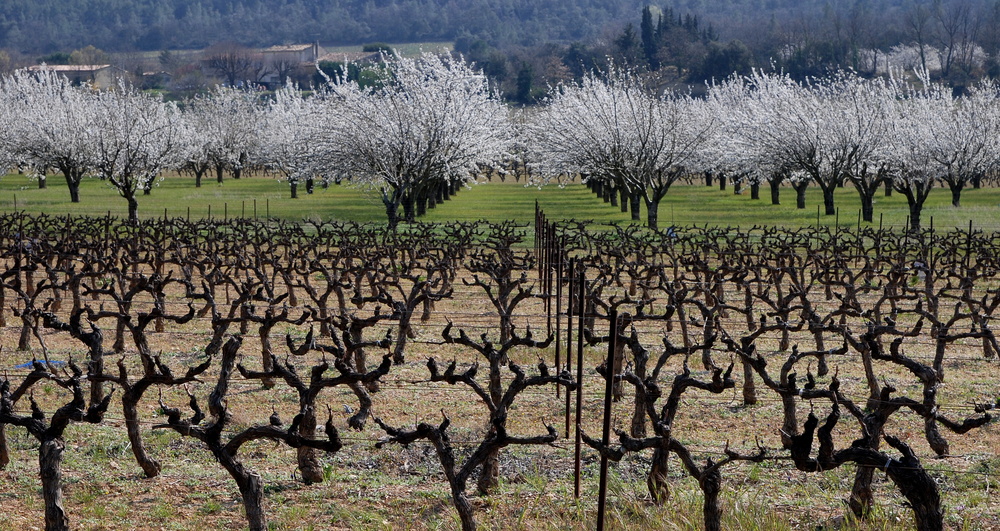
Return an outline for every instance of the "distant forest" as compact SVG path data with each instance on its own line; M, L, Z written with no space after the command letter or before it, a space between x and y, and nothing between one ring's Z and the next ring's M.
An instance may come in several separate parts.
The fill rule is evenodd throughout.
M27 54L40 54L69 50L91 45L109 52L203 48L219 41L233 41L250 47L316 41L326 45L374 42L452 41L466 35L481 39L493 47L534 46L549 42L566 43L604 38L627 23L636 21L643 7L648 4L677 13L702 17L702 25L711 24L722 40L739 39L752 48L779 33L827 30L846 33L858 31L858 17L885 41L898 41L908 30L907 12L919 8L948 11L964 5L979 15L995 9L996 0L668 0L664 2L637 0L3 0L0 4L0 48ZM990 21L980 18L983 33L997 29L985 27Z
M1 0L0 5L0 71L37 61L86 63L86 57L109 53L124 72L169 71L173 80L155 88L177 91L201 91L217 79L199 74L200 66L190 57L180 64L174 50L198 50L222 43L252 48L281 44L318 42L323 46L442 41L454 42L454 49L482 69L508 100L531 105L552 86L613 62L649 71L660 87L704 87L704 81L757 69L784 71L799 79L847 67L866 77L893 71L923 69L959 90L982 77L1000 78L1000 0L607 0ZM158 55L135 53L159 51L159 65L137 64Z
M222 40L255 46L318 41L324 44L355 44L374 41L401 42L452 40L465 32L498 45L585 40L599 33L606 24L636 17L645 3L638 0L6 0L0 3L0 47L27 53L47 53L92 45L107 51L181 49L202 48Z

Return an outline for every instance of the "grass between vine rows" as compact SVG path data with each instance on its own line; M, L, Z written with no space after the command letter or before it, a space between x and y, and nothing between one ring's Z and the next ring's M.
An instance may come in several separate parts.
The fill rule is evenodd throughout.
M327 481L309 487L296 480L295 454L281 444L253 443L241 450L244 461L265 478L265 510L274 529L458 529L458 521L433 449L425 443L376 449L373 443L384 435L371 421L361 433L346 428L347 406L357 404L349 390L340 388L324 392L318 403L331 406L346 448L322 458ZM165 465L160 477L145 480L132 459L117 399L102 425L74 424L68 432L64 466L66 508L76 529L175 529L238 528L245 525L237 487L200 443L151 426L163 420L153 391L142 401L140 412L149 451ZM758 464L735 464L722 469L725 529L781 530L826 528L908 530L912 515L885 475L876 475L877 515L865 525L842 520L855 468L851 466L813 475L797 471L781 458ZM551 447L508 448L502 453L501 487L494 496L473 498L482 529L593 529L596 513L598 457L584 447L582 497L573 499L573 440L561 438ZM433 319L418 326L419 333L403 366L392 368L375 399L374 413L395 427L440 421L442 410L452 418L451 436L461 456L468 454L484 432L485 410L468 388L427 382L426 359L457 360L461 368L477 360L457 346L438 345L445 315L484 315L483 301L455 299L439 303ZM895 415L887 429L913 446L939 484L949 529L990 529L1000 526L1000 503L997 499L1000 436L994 423L964 436L948 435L952 455L934 459L922 436L922 419L906 412ZM749 454L758 442L780 457L781 404L762 389L758 406L742 407L738 388L723 395L687 393L673 432L701 458L718 457L725 445ZM611 529L701 529L701 492L675 459L672 464L672 499L664 508L653 505L644 486L649 454L633 454L611 468L609 523ZM0 475L0 501L5 509L0 529L39 528L43 509L37 476L37 443L18 428L9 428L12 462ZM939 401L955 418L969 413L968 404L995 395L994 362L981 359L981 349L971 344L955 348L947 363L948 377ZM271 390L235 378L228 402L236 416L233 430L266 422L274 407L288 423L296 409L296 395L283 384ZM515 402L509 425L512 434L544 434L543 422L553 424L564 436L563 401L550 389L525 393ZM201 361L208 335L191 323L151 335L152 346L176 372ZM599 435L604 382L593 371L605 355L605 347L585 348L584 431ZM862 396L864 378L856 359L831 359L848 395ZM17 328L3 329L0 367L7 369L42 352L13 352ZM58 334L47 332L45 336L52 359L83 358L84 351ZM65 392L51 383L37 386L35 397L49 413L66 400ZM887 365L879 375L910 396L920 396L910 376ZM540 355L552 362L552 347L548 351L518 350L511 357L532 373ZM259 367L259 342L250 333L241 349L247 367ZM614 406L614 427L628 429L632 405L627 398ZM164 390L164 401L185 411L187 399L180 389ZM858 435L852 423L838 427L837 446L848 445ZM461 324L474 336L492 317L465 317ZM542 312L539 302L533 300L516 323L521 327ZM203 399L214 384L215 374L208 374L191 389ZM758 342L775 365L783 359L774 340ZM277 345L286 332L301 340L306 329L288 326L275 331ZM641 327L646 344L655 344L662 327ZM910 356L928 356L933 346L909 345ZM319 358L314 355L295 362L301 374ZM709 377L693 358L690 366L697 378ZM664 374L679 372L681 360L672 360ZM369 361L375 364L381 354L369 349ZM728 363L727 354L716 352L717 363ZM798 412L803 417L810 409L804 403ZM807 334L792 340L810 343ZM817 415L825 414L825 405L817 405Z
M312 195L299 186L299 198L291 200L288 184L268 177L254 176L236 180L227 177L221 184L206 176L201 188L195 188L192 177L169 175L147 196L140 196L140 217L206 217L273 217L291 221L332 219L384 223L386 214L377 191L347 184L318 187ZM672 187L659 208L659 226L714 225L749 227L756 225L796 226L816 225L851 227L858 225L860 205L857 193L850 185L837 190L835 198L840 215L826 216L816 209L823 201L818 187L809 187L805 209L796 209L793 189L781 188L781 205L772 205L767 187L761 189L761 200L751 200L749 190L734 195L732 184L727 189L678 183ZM432 222L473 221L478 220L532 222L536 200L550 219L591 220L598 224L611 222L628 223L631 216L597 198L578 182L561 187L553 184L542 187L526 186L509 178L504 182L495 179L463 188L454 198L429 211L420 221ZM0 177L0 211L18 210L55 215L125 216L126 205L116 192L98 179L85 179L81 188L81 203L71 204L64 180L59 175L47 177L47 189L37 189L37 183L21 174ZM971 219L975 228L1000 231L1000 188L969 189L963 192L961 208L952 207L949 190L941 188L932 191L922 214L924 227L966 229ZM880 191L876 198L873 226L904 228L908 215L906 200L900 193L885 198ZM646 211L642 207L640 224L646 224Z

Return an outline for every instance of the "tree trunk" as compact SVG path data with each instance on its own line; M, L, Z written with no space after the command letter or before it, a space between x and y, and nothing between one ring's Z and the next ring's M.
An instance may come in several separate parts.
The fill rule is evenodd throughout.
M621 212L624 213L628 212L629 206L630 195L626 188L622 187L619 191L620 199L620 204Z
M651 467L647 477L647 487L656 505L661 506L665 505L670 496L668 473L669 452L667 449L658 447L653 450Z
M270 333L273 327L276 323L273 321L263 322L258 329L258 333L261 344L261 351L262 371L268 373L273 372L273 348L270 339ZM261 379L262 385L265 389L272 389L276 384L275 378L267 377Z
M742 393L745 406L751 406L757 404L757 398L754 379L753 378L754 372L752 367L747 361L743 360L742 363L743 366L744 380L742 388Z
M657 201L646 200L645 203L647 210L647 226L649 229L656 230L658 229L658 210L659 202Z
M874 190L870 193L862 192L859 189L861 203L862 217L863 221L871 223L873 222L873 204L874 200L873 196Z
M847 503L853 514L859 519L867 519L875 505L874 497L872 489L872 485L875 469L871 467L859 466L856 471L855 478L850 496Z
M425 215L427 211L428 201L428 197L426 193L420 193L416 200L416 216L420 217Z
M31 348L30 342L32 326L31 317L29 313L25 311L21 316L22 324L18 342L17 351L29 351Z
M704 472L699 481L704 498L703 505L704 527L705 531L721 531L721 509L719 503L719 496L721 488L721 472L717 469ZM708 466L711 467L712 463L710 459Z
M921 227L921 223L922 201L912 200L909 203L910 218L909 223L911 232L918 232Z
M294 181L290 181L290 198L293 199L297 199L297 181L292 180Z
M236 481L242 496L248 524L250 531L263 531L267 529L266 520L263 509L263 489L260 475L246 470L240 463L234 463L230 466L224 465Z
M727 177L725 173L720 173L719 178L719 190L721 191L725 191L727 186Z
M642 198L640 194L633 192L629 194L630 207L631 211L630 215L631 217L631 221L637 222L641 221L641 216L640 211Z
M636 386L635 393L634 407L631 424L630 432L630 436L634 438L644 438L646 435L646 413L647 395L643 386ZM648 360L648 353L640 352L633 355L634 367L633 373L642 380L645 381L646 377L646 367Z
M137 404L141 396L132 396L131 392L122 397L123 416L125 420L127 436L129 440L133 454L137 463L143 471L147 478L152 478L157 476L161 470L161 464L156 460L150 457L147 453L141 436L139 416L137 410Z
M961 195L963 188L963 186L957 184L953 184L949 183L949 187L951 192L951 202L953 206L957 208L961 206L960 203Z
M708 172L704 172L705 184L708 188L709 187L713 186L713 173L710 171L706 171Z
M315 185L314 179L310 177L306 179L305 183L306 191L307 195L313 194Z
M217 183L222 184L224 179L224 166L220 164L215 166L216 172Z
M760 200L760 184L757 182L755 182L750 185L751 195L751 200Z
M412 223L415 221L415 199L413 193L411 192L403 195L401 203L403 209L405 222Z
M496 488L499 482L500 465L499 462L499 450L493 450L484 459L477 483L477 489L481 495L487 495L492 493ZM491 427L491 437L494 430Z
M315 483L321 483L323 480L323 470L318 460L316 449L305 446L302 446L297 449L297 459L298 467L302 475L303 482L307 485ZM305 408L299 427L299 432L302 437L309 439L315 438L316 430L316 424L315 409L310 406Z
M116 331L115 340L113 344L112 349L116 354L120 354L124 352L125 346L125 322L119 319L116 324Z
M5 424L0 423L0 470L4 470L10 461L9 454L9 450L7 444L5 429Z
M103 374L103 358L102 335L99 329L92 332L98 337L93 340L90 351L90 360L88 370L88 374ZM94 380L91 380L90 387L90 404L98 404L104 399L103 386L103 382Z
M45 525L47 531L69 530L69 523L63 505L63 498L61 486L61 459L66 444L58 438L43 441L39 450L39 468L42 485L43 497L45 505Z
M139 220L138 217L138 202L134 195L135 194L128 194L126 198L125 198L128 204L128 216L129 222L133 224L137 224Z
M477 526L474 516L473 509L463 489L452 483L451 488L454 506L459 514L462 527L462 531L475 531Z
M771 205L780 205L780 197L779 199L780 191L780 181L770 181L769 184L771 200Z
M886 181L884 185L884 197L891 197L892 195L893 189L891 179Z
M915 526L918 531L930 531L943 529L943 512L940 505L940 496L937 485L934 480L922 467L917 459L911 455L905 455L902 460L903 467L887 467L887 473L890 479L895 483L913 511L915 520Z
M803 182L794 184L793 187L796 192L796 209L805 209L806 207L805 200L806 190L808 186L808 181Z
M830 216L837 214L834 202L834 193L837 185L833 186L821 186L821 190L823 194L824 207L825 211L825 215Z
M929 446L939 457L948 455L949 451L949 445L946 439L940 433L937 422L934 418L924 418L925 430L925 437L928 442ZM925 393L929 392L925 389ZM932 393L935 391L929 391Z
M79 203L80 201L79 188L80 182L69 175L66 175L65 177L71 200L72 203Z
M783 422L780 434L783 448L792 448L792 437L798 435L798 428L795 397L786 393L781 395L783 411Z
M391 199L383 190L382 198L386 211L389 230L395 230L399 223L398 210L398 202L395 191Z

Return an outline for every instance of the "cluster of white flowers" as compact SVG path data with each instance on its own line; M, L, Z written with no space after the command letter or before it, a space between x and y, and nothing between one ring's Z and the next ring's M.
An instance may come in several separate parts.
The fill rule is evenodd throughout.
M380 191L391 224L413 216L415 204L440 190L502 168L515 158L529 162L536 184L575 175L612 188L632 204L633 216L644 202L650 227L657 227L657 206L677 179L700 172L721 172L752 184L790 182L800 191L812 182L823 190L827 214L834 214L833 190L847 181L857 187L868 220L876 188L887 183L909 198L914 225L927 193L934 185L948 184L956 206L965 185L1000 162L1000 88L986 81L956 99L949 88L923 79L904 81L893 77L868 80L846 73L801 84L783 75L756 73L712 85L706 98L649 89L641 76L621 67L585 76L580 82L554 87L543 105L516 115L490 89L485 77L460 59L427 54L414 58L385 57L380 86L366 88L345 80L332 80L307 96L294 85L278 91L270 99L253 92L221 88L177 106L123 84L101 92L73 85L54 72L16 72L0 80L0 163L19 166L40 175L52 169L65 174L73 199L84 175L100 176L130 203L130 215L135 216L137 192L148 192L167 168L190 172L199 180L208 171L235 173L251 167L270 170L291 185L293 196L300 182L345 178Z
M486 169L499 167L513 154L513 134L509 109L490 91L486 78L463 61L426 54L414 59L386 57L383 86L366 89L353 82L338 79L307 97L296 87L281 89L270 99L248 91L220 87L179 107L122 84L100 93L86 86L75 86L53 71L19 72L0 80L0 164L26 168L40 176L53 168L65 174L75 201L80 180L86 175L100 176L130 203L130 215L135 217L137 191L148 191L167 168L190 172L200 181L205 173L214 169L221 181L223 170L237 174L247 167L271 170L291 185L293 195L299 182L346 177L381 190L391 222L401 204L406 207L435 185L466 180Z
M653 97L633 72L617 70L586 77L581 83L556 87L541 110L532 114L526 129L534 160L545 179L564 174L581 174L644 200L650 212L649 226L656 227L655 206L671 183L684 173L723 172L757 183L788 181L803 191L810 182L822 188L827 215L835 214L834 190L843 183L852 183L862 197L865 218L870 220L872 199L878 187L887 183L911 199L912 224L919 224L919 210L930 187L941 182L950 186L956 206L961 189L972 179L1000 163L1000 92L995 84L983 83L961 98L953 98L950 89L924 79L905 81L893 78L863 79L849 73L799 83L783 75L756 73L712 85L705 100L674 94Z
M951 88L922 79L914 83L891 78L865 80L849 74L798 84L785 76L757 74L745 78L733 79L712 88L710 100L718 107L716 113L724 124L718 137L724 148L720 148L719 166L755 168L760 176L773 172L784 172L788 180L805 179L823 189L827 214L834 214L833 191L840 183L851 182L861 195L866 220L870 220L871 201L877 187L886 183L907 196L911 203L911 221L919 224L919 211L928 192L935 184L946 183L952 191L954 205L959 206L959 194L969 181L1000 163L1000 92L995 84L985 81L960 98L953 98Z
M643 86L641 78L629 70L614 69L601 75L590 74L581 83L561 86L554 89L541 110L533 114L525 125L526 145L543 179L564 174L582 174L615 187L633 200L633 215L640 199L646 204L649 227L657 228L657 207L669 188L684 172L694 170L703 162L702 151L707 150L718 120L705 103L685 95L669 94L654 96Z
M326 104L315 135L325 175L347 174L356 181L380 190L391 225L397 221L397 209L402 206L407 219L413 216L413 203L430 192L433 187L468 180L488 168L497 168L512 156L514 137L509 110L490 89L485 77L463 61L429 54L413 59L395 58L387 64L386 83L378 88L363 88L351 82L333 86L322 99Z
M5 124L2 145L5 160L40 175L52 168L65 174L73 201L77 201L79 180L86 174L96 175L113 187L129 204L130 218L136 219L136 192L150 188L164 169L176 166L183 157L180 140L186 136L176 106L122 84L100 92L71 85L63 76L45 70L38 72L17 72L0 80L0 106Z

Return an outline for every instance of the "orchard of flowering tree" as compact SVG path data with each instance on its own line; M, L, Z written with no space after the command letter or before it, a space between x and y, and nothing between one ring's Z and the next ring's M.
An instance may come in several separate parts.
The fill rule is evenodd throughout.
M294 198L302 185L310 194L317 183L346 182L369 188L381 198L390 227L403 220L410 222L460 186L486 176L528 169L529 184L538 185L577 176L603 193L618 196L637 222L644 206L650 229L659 226L658 206L673 184L696 175L729 179L757 193L766 182L776 203L783 183L791 186L802 209L807 186L821 188L825 214L835 214L834 189L850 184L860 194L863 220L872 222L874 198L880 187L903 194L909 203L911 228L919 229L922 206L934 187L947 187L957 208L963 190L993 177L1000 154L1000 94L994 82L982 82L956 98L950 89L919 76L864 79L848 72L799 84L785 75L757 73L711 84L705 97L658 91L626 67L588 74L580 82L555 86L540 106L519 110L509 108L492 92L485 77L462 60L426 54L416 59L386 57L382 84L366 89L349 80L333 79L308 91L291 85L267 96L244 90L221 87L177 105L122 84L100 92L73 85L54 72L17 72L1 80L0 153L5 166L24 169L42 179L50 170L64 174L73 202L77 202L81 178L101 178L128 203L130 219L138 219L136 194L148 194L169 170L194 175L196 187L210 171L221 182L226 171L237 179L251 171L266 171L287 183Z
M71 519L90 526L149 527L168 519L218 527L462 527L579 527L616 518L624 528L780 529L834 525L838 516L860 526L904 522L921 530L1000 525L1000 506L991 497L1000 460L992 413L1000 406L994 375L1000 347L993 322L1000 307L1000 234L972 230L941 232L920 223L921 208L934 187L947 186L957 208L963 189L994 180L1000 152L1000 86L985 82L958 96L923 77L865 79L846 73L801 84L781 75L757 73L712 84L704 96L658 91L632 70L616 67L558 87L537 107L513 110L498 99L482 75L460 59L426 55L413 59L386 57L380 85L366 88L338 78L306 91L292 85L268 95L225 87L177 104L122 84L99 92L44 71L0 78L0 155L5 166L31 172L43 184L48 171L62 172L75 202L82 179L100 179L128 204L128 219L0 213L0 478L0 501L12 526L25 527L43 518L47 530L69 529ZM853 185L870 222L877 192L902 194L911 208L906 232L877 228L660 228L659 206L674 184L695 178L730 180L757 193L766 183L774 203L787 183L801 205L808 185L822 190L826 215L836 214L834 189ZM370 188L386 209L387 225L318 220L140 218L138 199L172 171L202 181L267 172L289 186L291 197L332 181ZM594 231L587 221L549 221L539 208L532 228L514 222L423 224L416 218L468 182L513 172L535 186L578 179L629 209L636 223Z

